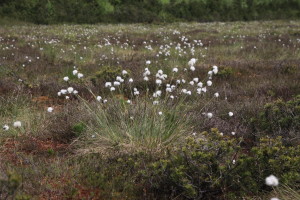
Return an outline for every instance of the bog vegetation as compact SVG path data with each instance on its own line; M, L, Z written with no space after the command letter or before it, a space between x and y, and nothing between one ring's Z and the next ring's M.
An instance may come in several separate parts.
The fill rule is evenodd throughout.
M47 26L27 25L1 26L0 31L0 119L1 126L0 135L0 199L243 199L299 199L300 181L300 147L299 138L300 118L300 25L299 21L269 21L263 22L200 23L178 23L166 25L53 25ZM165 5L175 4L171 1Z
M88 0L21 0L2 0L0 4L0 15L20 20L41 24L72 23L93 23L106 22L111 23L126 22L142 22L153 23L183 21L225 21L273 19L300 19L300 0L205 0Z

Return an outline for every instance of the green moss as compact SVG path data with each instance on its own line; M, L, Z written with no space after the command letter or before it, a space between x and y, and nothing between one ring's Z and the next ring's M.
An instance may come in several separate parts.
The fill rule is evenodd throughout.
M86 130L87 127L85 123L81 122L78 123L74 125L73 124L72 130L75 134L76 138L77 137Z

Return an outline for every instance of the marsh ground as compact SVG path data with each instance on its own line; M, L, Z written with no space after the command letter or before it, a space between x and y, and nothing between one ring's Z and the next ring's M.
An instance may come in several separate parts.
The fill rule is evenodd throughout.
M145 25L139 24L129 25L57 25L49 26L23 25L7 26L0 26L0 125L9 124L10 130L0 130L0 171L4 180L9 180L9 173L16 177L17 186L10 195L8 187L3 186L1 195L7 195L13 199L15 194L24 194L36 199L92 199L107 198L118 199L147 198L167 198L175 193L155 195L158 191L147 192L147 184L138 189L145 194L138 196L132 187L139 182L132 183L130 178L118 175L108 171L112 162L107 158L107 154L114 158L125 157L135 153L123 147L105 147L98 151L92 141L84 142L85 120L92 118L83 110L81 101L76 97L66 99L58 96L57 92L72 85L87 102L92 103L94 98L91 93L112 99L130 99L128 93L117 92L113 94L105 90L103 86L106 81L111 81L125 69L134 80L132 87L142 90L147 87L151 93L156 89L154 78L146 85L142 75L147 66L153 73L160 69L170 74L175 67L184 74L184 78L189 81L196 77L204 78L212 66L218 66L219 72L214 78L211 93L220 92L219 100L207 105L212 100L210 96L190 97L182 105L190 108L180 110L176 113L188 118L188 122L193 124L192 132L204 132L216 127L226 135L235 132L237 138L243 138L242 147L246 149L256 146L261 136L280 136L288 138L285 142L295 147L299 146L299 117L299 100L296 104L296 111L291 111L296 123L288 123L288 128L269 123L275 128L266 130L260 125L253 124L253 119L258 119L266 104L278 101L286 102L293 99L300 94L300 21L260 21L262 22L198 23L180 23L165 25ZM99 166L107 168L98 181L92 180ZM196 58L195 71L190 74L188 63L191 58ZM213 111L216 116L209 120L202 116L202 111ZM75 67L85 75L79 80L71 74ZM18 120L23 123L20 129L13 128L12 123ZM194 196L183 192L178 198L193 198ZM234 113L234 118L228 118L225 114L230 111ZM55 108L53 113L46 112L49 106ZM250 193L245 195L255 199L257 194ZM62 78L66 76L70 77L70 81L66 83ZM218 198L230 198L218 192ZM149 93L142 93L140 98L144 98ZM90 171L82 169L88 164ZM95 145L102 145L102 141L98 141ZM180 124L177 128L181 129L184 125ZM152 63L146 66L148 59ZM98 164L93 164L94 158Z

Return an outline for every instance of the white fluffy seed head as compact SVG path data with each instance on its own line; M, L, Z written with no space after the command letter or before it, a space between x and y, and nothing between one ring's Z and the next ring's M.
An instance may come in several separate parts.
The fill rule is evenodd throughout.
M116 81L119 81L123 79L119 76L117 76L116 79Z
M69 82L69 76L68 78L67 76L62 79L67 82L68 80Z
M115 91L115 87L111 87L110 90L111 91Z
M14 122L13 126L17 128L21 127L22 125L23 124L19 121L15 121L17 122Z
M60 93L61 91L61 94L66 94L67 92L67 90L65 89L61 89Z
M153 105L158 105L159 103L159 101L155 100L154 102L153 100Z
M162 80L158 79L156 79L156 83L157 85L161 85L162 84Z
M202 90L202 88L197 88L197 94L201 94Z
M214 117L213 116L213 114L211 113L207 113L207 117L210 118Z
M216 67L214 70L213 68L213 73L216 74L218 73L218 69Z
M207 81L207 86L211 86L212 85L212 81L208 80L210 81Z
M231 118L233 116L233 112L229 112L228 114Z
M199 78L193 78L193 81L197 83L199 82Z
M76 75L78 72L78 70L73 70L73 75Z
M74 90L74 88L72 87L68 87L70 88L67 88L68 93L72 93Z
M119 81L115 81L114 84L114 86L120 86L120 82Z
M82 73L78 73L77 76L79 79L83 77L83 74Z
M278 178L273 175L269 175L271 176L268 176L265 180L266 185L271 186L278 186L279 185L279 181Z
M106 82L105 85L105 87L111 87L112 85L112 83L110 82Z
M198 59L192 58L188 63L189 66L194 66L197 60Z
M3 128L4 131L8 131L9 130L9 126L8 125L4 125Z
M143 76L147 76L151 75L151 73L146 67L147 71L146 69L145 72L144 71Z
M102 99L102 97L101 96L97 96L96 98L98 102L99 100L99 103Z
M129 73L125 70L123 70L122 73L122 75L125 75Z
M52 107L48 107L47 110L49 113L53 112L54 109Z
M196 85L201 88L203 87L203 83L201 82L200 82Z
M269 200L281 200L279 198L275 197L274 197Z
M166 90L166 92L172 92L172 89L169 87L167 87Z

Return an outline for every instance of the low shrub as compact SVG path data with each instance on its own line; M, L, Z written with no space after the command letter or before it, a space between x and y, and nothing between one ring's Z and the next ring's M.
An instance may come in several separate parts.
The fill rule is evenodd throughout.
M259 114L258 116L251 119L252 127L254 131L260 133L261 135L278 136L278 135L283 136L285 140L290 140L294 139L299 140L300 116L300 95L299 95L289 101L284 101L280 99L273 102L265 105L263 110Z
M264 192L273 189L265 185L265 178L271 174L276 175L279 179L280 183L295 189L299 189L300 171L298 167L300 164L300 146L288 147L282 144L282 138L279 137L275 139L263 138L260 140L259 145L246 150L240 145L242 140L241 138L223 136L217 129L213 129L209 132L204 132L196 136L188 137L181 147L176 146L156 154L139 153L129 154L115 154L108 157L104 158L98 154L93 154L80 158L82 177L86 184L108 192L106 198L112 198L112 194L122 196L126 196L132 199L137 199L147 197L162 199L176 198L181 199L236 199L246 196L251 196L260 195Z
M82 122L81 122L74 124L72 127L73 134L74 132L77 137L81 135L79 134L82 134L86 129L86 125Z
M106 81L112 81L122 72L122 68L118 67L103 66L100 71L97 71L93 77L92 76L91 80L94 85L99 85L99 83Z
M219 71L217 75L216 76L221 78L225 78L226 79L232 76L233 74L234 76L235 70L231 67L219 67Z
M144 171L144 177L146 177L151 189L159 193L163 192L190 199L235 199L242 196L251 195L257 195L262 191L268 189L264 183L264 178L271 174L275 174L279 177L281 183L288 184L294 187L300 187L297 181L300 177L300 171L298 167L300 163L300 146L290 147L283 146L281 138L271 139L261 139L259 145L248 150L241 148L239 139L223 137L215 128L210 133L204 132L203 137L197 138L189 138L184 146L175 153L170 154L167 158L157 161L148 165L148 169Z
M0 176L0 199L5 199L10 200L8 199L23 200L29 200L30 198L29 196L21 194L19 194L20 188L22 184L22 181L21 176L14 171L8 171L4 173L1 173Z

